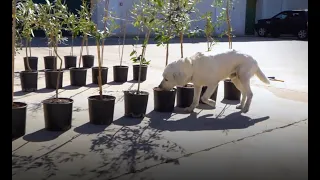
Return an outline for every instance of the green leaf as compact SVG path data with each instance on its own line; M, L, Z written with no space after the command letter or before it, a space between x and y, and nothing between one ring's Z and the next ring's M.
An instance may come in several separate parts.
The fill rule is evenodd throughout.
M133 55L137 53L136 52L134 49L130 54L131 57Z

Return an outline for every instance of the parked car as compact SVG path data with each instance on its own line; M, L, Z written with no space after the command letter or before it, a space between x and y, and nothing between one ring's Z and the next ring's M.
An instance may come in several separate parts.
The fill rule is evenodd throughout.
M259 19L255 25L255 30L260 37L266 37L269 33L273 37L278 37L283 34L291 34L297 36L299 40L300 39L302 40L308 38L308 10L292 10L288 11L283 11L281 12L269 19Z

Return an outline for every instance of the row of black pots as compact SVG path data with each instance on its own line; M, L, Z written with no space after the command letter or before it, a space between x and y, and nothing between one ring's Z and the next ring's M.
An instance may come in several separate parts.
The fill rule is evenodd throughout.
M177 107L183 108L188 107L192 104L193 100L194 92L194 88L193 86L188 84L189 85L187 85L183 87L177 87L177 88L170 91L162 91L162 90L158 88L154 88L154 110L160 112L171 112L174 110L175 98L177 98L177 102L176 103ZM232 100L239 101L241 96L240 92L230 80L225 80L224 83L224 99L228 100ZM210 99L216 101L217 97L218 90L218 86L212 95L211 95ZM203 95L207 88L208 87L204 86L201 92L201 96ZM202 103L200 98L200 103Z
M49 131L66 131L70 129L72 124L73 100L69 98L53 98L42 101L43 107L45 125L45 129ZM113 120L115 100L116 98L113 96L103 95L102 98L98 95L88 97L89 115L89 122L96 125L110 125ZM15 139L25 135L26 127L27 107L27 103L18 102L14 102L14 105L12 109L12 139Z
M70 129L72 124L73 103L73 99L69 98L51 98L43 101L42 100L43 108L45 125L45 129L49 131L66 131ZM95 95L88 98L89 123L96 125L109 125L113 122L115 105L115 101L116 97L113 96L103 95L101 99L100 95ZM125 112L125 116L135 117L144 117L148 101L148 97L149 93L142 91L138 94L134 91L124 91ZM12 108L12 139L15 139L25 135L26 128L27 108L27 104L20 102L14 102L14 106ZM141 106L137 106L137 102L143 105Z
M52 131L65 131L71 128L72 118L73 100L69 98L60 98L56 99L51 99L43 100L44 117L45 121L45 129ZM187 86L185 87L179 87L170 91L163 91L158 88L154 88L154 110L161 112L172 112L174 108L175 98L177 95L177 107L188 107L192 103L193 95L193 86ZM91 96L88 98L89 110L89 122L98 125L110 125L113 120L115 101L116 97L103 95L102 100L100 96ZM138 91L124 91L124 101L125 111L124 115L129 117L140 118L145 116L148 102L149 93L144 91L136 92ZM19 102L15 102L16 106L12 108L12 138L22 137L25 133L26 119L26 110L27 104ZM229 100L240 100L240 93L235 87L231 81L227 80L224 81L225 89L225 98L229 98ZM216 100L218 88L217 88L211 97L212 100ZM206 91L206 87L203 87L202 94Z
M32 71L24 71L20 72L20 78L22 91L29 92L37 91L38 72L34 70ZM84 67L80 68L73 67L69 69L70 71L70 82L71 86L86 86L87 68ZM129 66L113 66L114 76L114 82L126 82L127 80ZM55 89L57 81L59 70L49 70L51 69L45 71L45 78L46 88L51 89ZM92 67L92 84L98 84L99 68L97 67ZM102 85L107 84L108 69L107 67L101 67ZM147 76L147 66L142 65L141 70L141 81L145 81ZM139 65L133 65L133 79L138 81L139 69ZM62 88L63 78L63 71L61 71L59 78L59 88Z
M115 66L113 67L114 73L114 81L117 82L126 82L127 80L129 66ZM44 59L45 70L52 69L57 69L56 56L45 56ZM24 57L24 64L26 72L28 69L27 63L29 61L29 65L32 70L37 71L38 69L38 57L28 57L28 61L26 57ZM64 56L65 68L66 69L75 68L77 64L77 56ZM83 68L90 68L94 66L94 56L92 55L84 55L82 56ZM140 81L145 81L147 76L147 65L142 65L141 68L141 74ZM133 80L138 80L139 74L139 65L133 65Z
M45 56L44 59L44 63L45 69L57 69L57 60L56 56ZM27 61L28 63L29 61L29 65L32 70L37 71L38 69L38 57L28 57L28 61L26 57L24 57L24 66L26 71L30 69L28 69ZM71 56L64 56L65 68L66 69L73 68L71 67L76 67L77 57L78 56L73 56L69 55ZM82 58L83 67L85 68L89 68L93 67L94 63L94 56L92 55L83 55Z

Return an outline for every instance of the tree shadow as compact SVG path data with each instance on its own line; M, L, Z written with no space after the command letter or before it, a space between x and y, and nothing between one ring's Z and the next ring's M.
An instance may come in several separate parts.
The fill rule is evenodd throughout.
M82 171L76 174L71 174L71 176L79 178L84 176L88 177L90 176L92 180L95 179L102 178L107 179L114 178L121 174L138 172L140 170L146 168L147 163L149 166L151 160L154 165L163 162L172 162L179 165L179 160L174 160L166 154L171 153L185 154L185 150L176 143L164 138L161 134L161 131L149 127L149 121L144 120L137 125L131 127L123 126L112 134L103 134L93 139L89 150L101 156L102 161L95 167L90 170ZM125 118L121 118L114 123L127 125L133 119ZM167 117L168 113L161 113L163 117Z
M21 91L18 91L14 92L14 96L22 96L32 93L30 92L26 92L19 90Z
M231 105L236 105L240 103L240 100L231 100L223 99L221 102L221 103Z
M42 168L41 175L43 180L46 180L56 175L59 170L59 164L76 161L74 160L78 159L82 159L87 155L76 152L55 152L57 151L39 157L27 156L22 156L14 154L12 156L12 177L14 180L14 176L18 174L27 171L34 169L38 172L40 168Z
M49 141L53 140L57 138L65 132L61 131L57 131L59 132L53 131L48 131L44 129L42 129L35 132L26 135L22 138L26 141L33 142L42 142Z
M97 134L102 132L109 126L107 125L95 125L88 122L89 123L86 123L82 125L75 128L74 131L80 134Z

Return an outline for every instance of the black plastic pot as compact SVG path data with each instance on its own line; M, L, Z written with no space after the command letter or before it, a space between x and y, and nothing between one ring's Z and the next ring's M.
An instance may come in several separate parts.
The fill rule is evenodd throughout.
M177 87L177 103L176 101L177 107L184 108L188 107L192 104L193 100L194 93L194 89L193 85L187 85L183 87Z
M115 99L117 99L113 96L103 95L103 97L104 98L100 99L100 95L94 95L96 96L91 96L88 98L89 110L89 117L90 123L97 125L110 125L113 121L114 113Z
M57 99L53 98L51 99L47 99L42 102L43 103L43 107L45 123L45 129L51 131L65 131L71 128L72 121L73 101L72 99L68 98L59 98Z
M24 135L25 135L26 124L27 110L27 105L26 103L18 102L14 102L14 106L12 106L12 139L15 139L20 137Z
M99 71L99 67L93 67L92 70L92 83L94 84L98 84ZM107 67L101 67L101 73L102 85L103 85L107 83L108 69Z
M94 63L94 56L92 55L83 55L82 58L83 67L88 68L89 68L93 67Z
M154 89L153 87L154 97L154 110L160 112L172 112L174 109L176 93L176 89L173 89L169 91L165 91L160 89L160 88L155 87Z
M76 67L77 57L78 56L64 56L65 68L66 69L73 68L71 67Z
M210 99L216 101L218 89L218 85L216 89L214 92L211 96ZM199 102L202 103L203 103L201 100L202 95L204 94L207 88L207 86L203 86L201 93Z
M38 71L38 57L28 57L29 65L31 69L36 71L37 69ZM24 64L25 70L29 70L27 66L27 59L26 57L22 58L24 59Z
M50 70L46 70L45 73L45 80L46 88L49 89L56 89L58 75L59 71L57 70L58 71ZM62 88L63 78L63 72L61 69L59 80L59 89Z
M128 75L128 71L129 67L127 66L113 66L113 74L114 82L126 82L127 80Z
M88 68L78 68L72 67L74 68L70 68L70 82L71 86L84 86L86 85L87 69Z
M27 92L33 92L37 90L38 78L38 72L36 71L21 71L20 73L20 77L21 87L22 91Z
M224 99L229 100L234 100L239 101L241 96L241 93L235 86L232 82L231 80L225 80L224 83Z
M148 66L146 65L141 65L141 74L140 80L141 82L146 80L147 76L147 70ZM139 67L140 65L133 65L133 80L138 81L139 73Z
M145 116L148 102L149 93L141 90L139 94L136 94L137 91L130 90L132 91L124 91L124 96L125 114L123 115L135 118L141 118Z
M56 56L45 56L44 59L44 63L45 69L57 69L57 60Z

